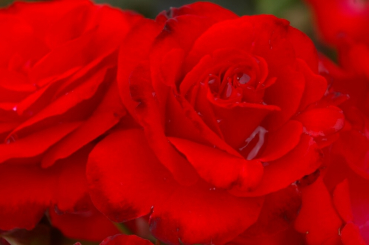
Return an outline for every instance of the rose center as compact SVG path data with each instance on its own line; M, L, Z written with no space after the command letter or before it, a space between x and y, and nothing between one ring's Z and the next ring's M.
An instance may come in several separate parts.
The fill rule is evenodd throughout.
M205 82L208 84L209 89L215 100L226 100L232 102L264 103L263 102L264 91L268 84L268 70L265 63L259 62L255 59L251 62L247 62L243 65L236 65L223 69L216 73L209 74Z

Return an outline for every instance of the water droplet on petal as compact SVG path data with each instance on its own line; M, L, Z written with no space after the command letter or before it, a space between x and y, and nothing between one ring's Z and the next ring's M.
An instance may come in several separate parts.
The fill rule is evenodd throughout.
M256 157L256 156L260 150L264 143L265 139L265 135L268 131L264 128L260 126L256 129L260 129L258 131L259 136L259 140L258 141L254 147L250 152L247 157L247 160L251 160Z
M6 144L10 144L15 142L17 137L16 135L12 135L6 140Z
M250 77L250 76L244 73L243 74L240 78L239 81L240 84L245 84L249 82L251 78Z
M263 127L262 126L258 126L253 132L245 141L246 144L240 148L239 147L239 151L243 151L256 136L257 134L258 136L258 141L253 148L249 153L246 159L249 160L251 160L256 157L256 156L262 147L264 143L265 139L265 135L268 131Z
M232 85L228 83L227 86L226 94L226 98L227 98L231 97L233 88L232 89Z
M11 109L14 111L17 111L17 106L15 106Z

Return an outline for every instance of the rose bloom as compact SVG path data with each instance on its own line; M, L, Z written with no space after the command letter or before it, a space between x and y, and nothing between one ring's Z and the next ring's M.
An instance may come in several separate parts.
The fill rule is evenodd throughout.
M368 193L369 181L368 163L369 159L369 72L369 39L367 33L367 27L369 23L369 6L367 1L310 1L318 21L318 29L326 40L337 45L338 49L338 66L326 58L321 57L320 73L326 77L330 84L330 92L335 99L337 104L343 110L346 120L344 129L340 133L339 140L333 145L325 164L322 180L313 187L315 191L307 189L301 212L301 223L309 223L310 227L315 226L311 235L311 240L317 242L329 239L338 243L338 238L344 244L369 244L369 197ZM333 220L323 229L316 225L318 221L312 222L317 216L317 206L321 207L320 224L325 224L324 220ZM341 32L339 38L333 34ZM334 14L334 18L329 17ZM305 230L309 227L304 226ZM328 8L325 4L329 4Z
M126 113L117 93L116 70L118 49L125 36L135 22L143 17L102 5L95 5L89 1L80 0L76 1L57 1L38 3L17 3L0 10L0 27L1 31L0 48L0 180L0 230L10 230L16 228L33 229L48 209L52 224L60 229L66 236L99 241L118 232L114 225L94 208L88 195L85 168L88 155L99 137L117 124Z
M346 39L351 39L369 44L369 35L364 34L367 30L369 23L369 5L368 1L362 0L305 0L311 7L316 24L316 28L319 36L325 43L336 46Z
M300 197L294 183L306 175L314 173L321 164L323 149L335 141L344 123L342 111L331 103L330 98L323 97L327 89L326 79L318 73L318 56L313 44L307 36L289 25L288 21L267 15L239 17L231 12L211 3L196 3L162 13L154 20L142 19L127 36L120 51L118 69L118 86L121 98L132 117L139 123L139 127L125 130L115 130L95 146L89 157L87 168L87 175L91 198L97 208L113 221L121 222L150 214L149 226L154 236L166 244L223 244L232 240L245 231L252 236L260 233L245 230L262 217L261 231L274 216L275 229L281 232L281 241L295 241L306 238L294 230L293 223L281 220L285 215L284 209L290 213L290 218L294 219L300 206ZM296 240L288 240L293 232Z
M340 54L343 59L354 68L338 66L323 57L321 61L321 74L327 77L330 82L330 92L343 111L346 119L345 126L340 132L340 136L327 153L328 157L325 162L321 180L304 190L302 206L298 220L300 228L305 231L309 230L310 244L317 244L326 240L335 241L331 244L369 244L369 195L368 191L369 183L368 163L369 159L369 105L368 101L369 89L369 77L367 73L369 63L361 64L362 68L366 65L367 69L360 71L360 66L355 66L366 53L362 52L357 56L346 56L359 47L351 46L349 52Z

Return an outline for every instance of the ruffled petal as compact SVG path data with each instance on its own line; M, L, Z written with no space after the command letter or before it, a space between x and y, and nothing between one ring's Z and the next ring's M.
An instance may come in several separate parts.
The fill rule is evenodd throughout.
M8 160L16 158L28 158L37 156L43 153L51 146L56 143L64 137L80 126L81 122L76 122L74 123L65 123L54 126L32 134L26 137L20 139L16 139L13 137L10 138L7 143L0 144L0 164Z
M322 178L318 178L314 183L302 189L302 206L299 215L296 220L295 226L298 231L306 234L306 240L309 245L322 244L332 239L336 240L339 236L339 229L342 225L342 221L336 212L333 206L330 195L323 182Z
M365 245L367 244L360 234L360 231L358 227L354 224L350 222L345 225L341 231L341 237L343 245Z
M257 159L263 162L268 162L276 160L282 157L296 147L300 141L300 138L303 131L302 124L295 120L291 120L278 130L274 132L268 133L266 141L265 148L261 154Z
M324 108L315 108L304 112L296 117L296 120L300 121L304 125L304 129L306 133L314 137L323 136L327 136L336 132L343 128L345 120L342 110L337 107L333 106L329 106Z
M230 192L231 194L239 196L258 196L262 195L285 188L292 183L309 174L313 173L320 165L321 161L317 146L311 137L303 134L301 136L299 144L290 152L281 158L270 162L264 162L264 173L260 185L253 191L247 192L234 188Z
M116 83L113 83L100 104L93 113L90 118L83 122L81 126L72 133L60 141L45 154L41 163L43 167L49 167L56 161L59 159L65 158L72 154L79 149L104 133L118 123L122 117L126 114L125 110L118 95Z
M90 205L89 209L84 211L83 213L72 214L72 213L57 214L54 209L50 209L49 212L52 225L57 228L62 232L64 236L74 239L78 239L90 241L100 241L104 239L109 236L119 233L119 231L115 225L111 221L98 211L91 205Z
M150 226L152 233L160 240L173 244L180 244L180 240L183 244L205 243L222 243L232 239L257 220L263 198L240 198L234 197L222 190L217 189L206 183L200 182L190 187L180 186L173 178L170 172L159 162L146 142L143 132L137 129L119 131L110 135L98 144L90 155L87 171L91 197L97 208L110 218L120 222L142 216L151 213Z
M202 178L216 187L220 188L227 189L235 185L238 185L240 189L247 190L252 190L256 188L260 182L263 174L263 166L258 160L249 161L242 158L238 158L218 149L196 143L183 139L171 137L169 140L181 153L185 155L188 160L194 167Z
M13 165L2 164L0 167L0 194L1 198L0 203L0 230L10 230L16 228L23 228L29 230L33 229L40 220L49 206L53 198L54 189L57 179L55 170L44 170L37 166Z

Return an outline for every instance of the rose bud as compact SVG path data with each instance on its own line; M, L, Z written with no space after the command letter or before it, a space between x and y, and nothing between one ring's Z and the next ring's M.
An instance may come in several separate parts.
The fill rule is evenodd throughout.
M316 171L321 163L321 148L328 146L336 140L337 133L343 126L344 120L342 110L322 99L328 87L325 78L318 74L318 56L313 44L307 36L289 25L288 21L267 15L237 17L234 13L213 4L199 2L161 13L155 20L142 20L127 36L120 51L118 69L118 86L121 97L127 109L140 126L136 129L115 131L98 143L90 155L87 167L87 175L92 201L98 209L114 221L121 222L150 214L150 229L155 237L167 244L223 244L233 239L244 231L257 220L265 195L286 188L299 179Z
M126 12L103 5L96 5L86 0L56 1L33 3L16 3L0 10L0 27L1 31L0 48L0 194L0 230L10 230L16 228L33 229L49 207L52 212L76 214L75 221L79 215L90 222L99 221L95 225L105 225L105 229L98 229L94 232L79 229L73 233L76 238L90 239L100 241L107 236L118 232L114 225L90 205L85 172L87 158L97 139L118 123L126 114L117 91L116 74L118 49L129 30L142 17L134 13ZM55 218L52 214L53 220L63 232L62 225L67 218Z

